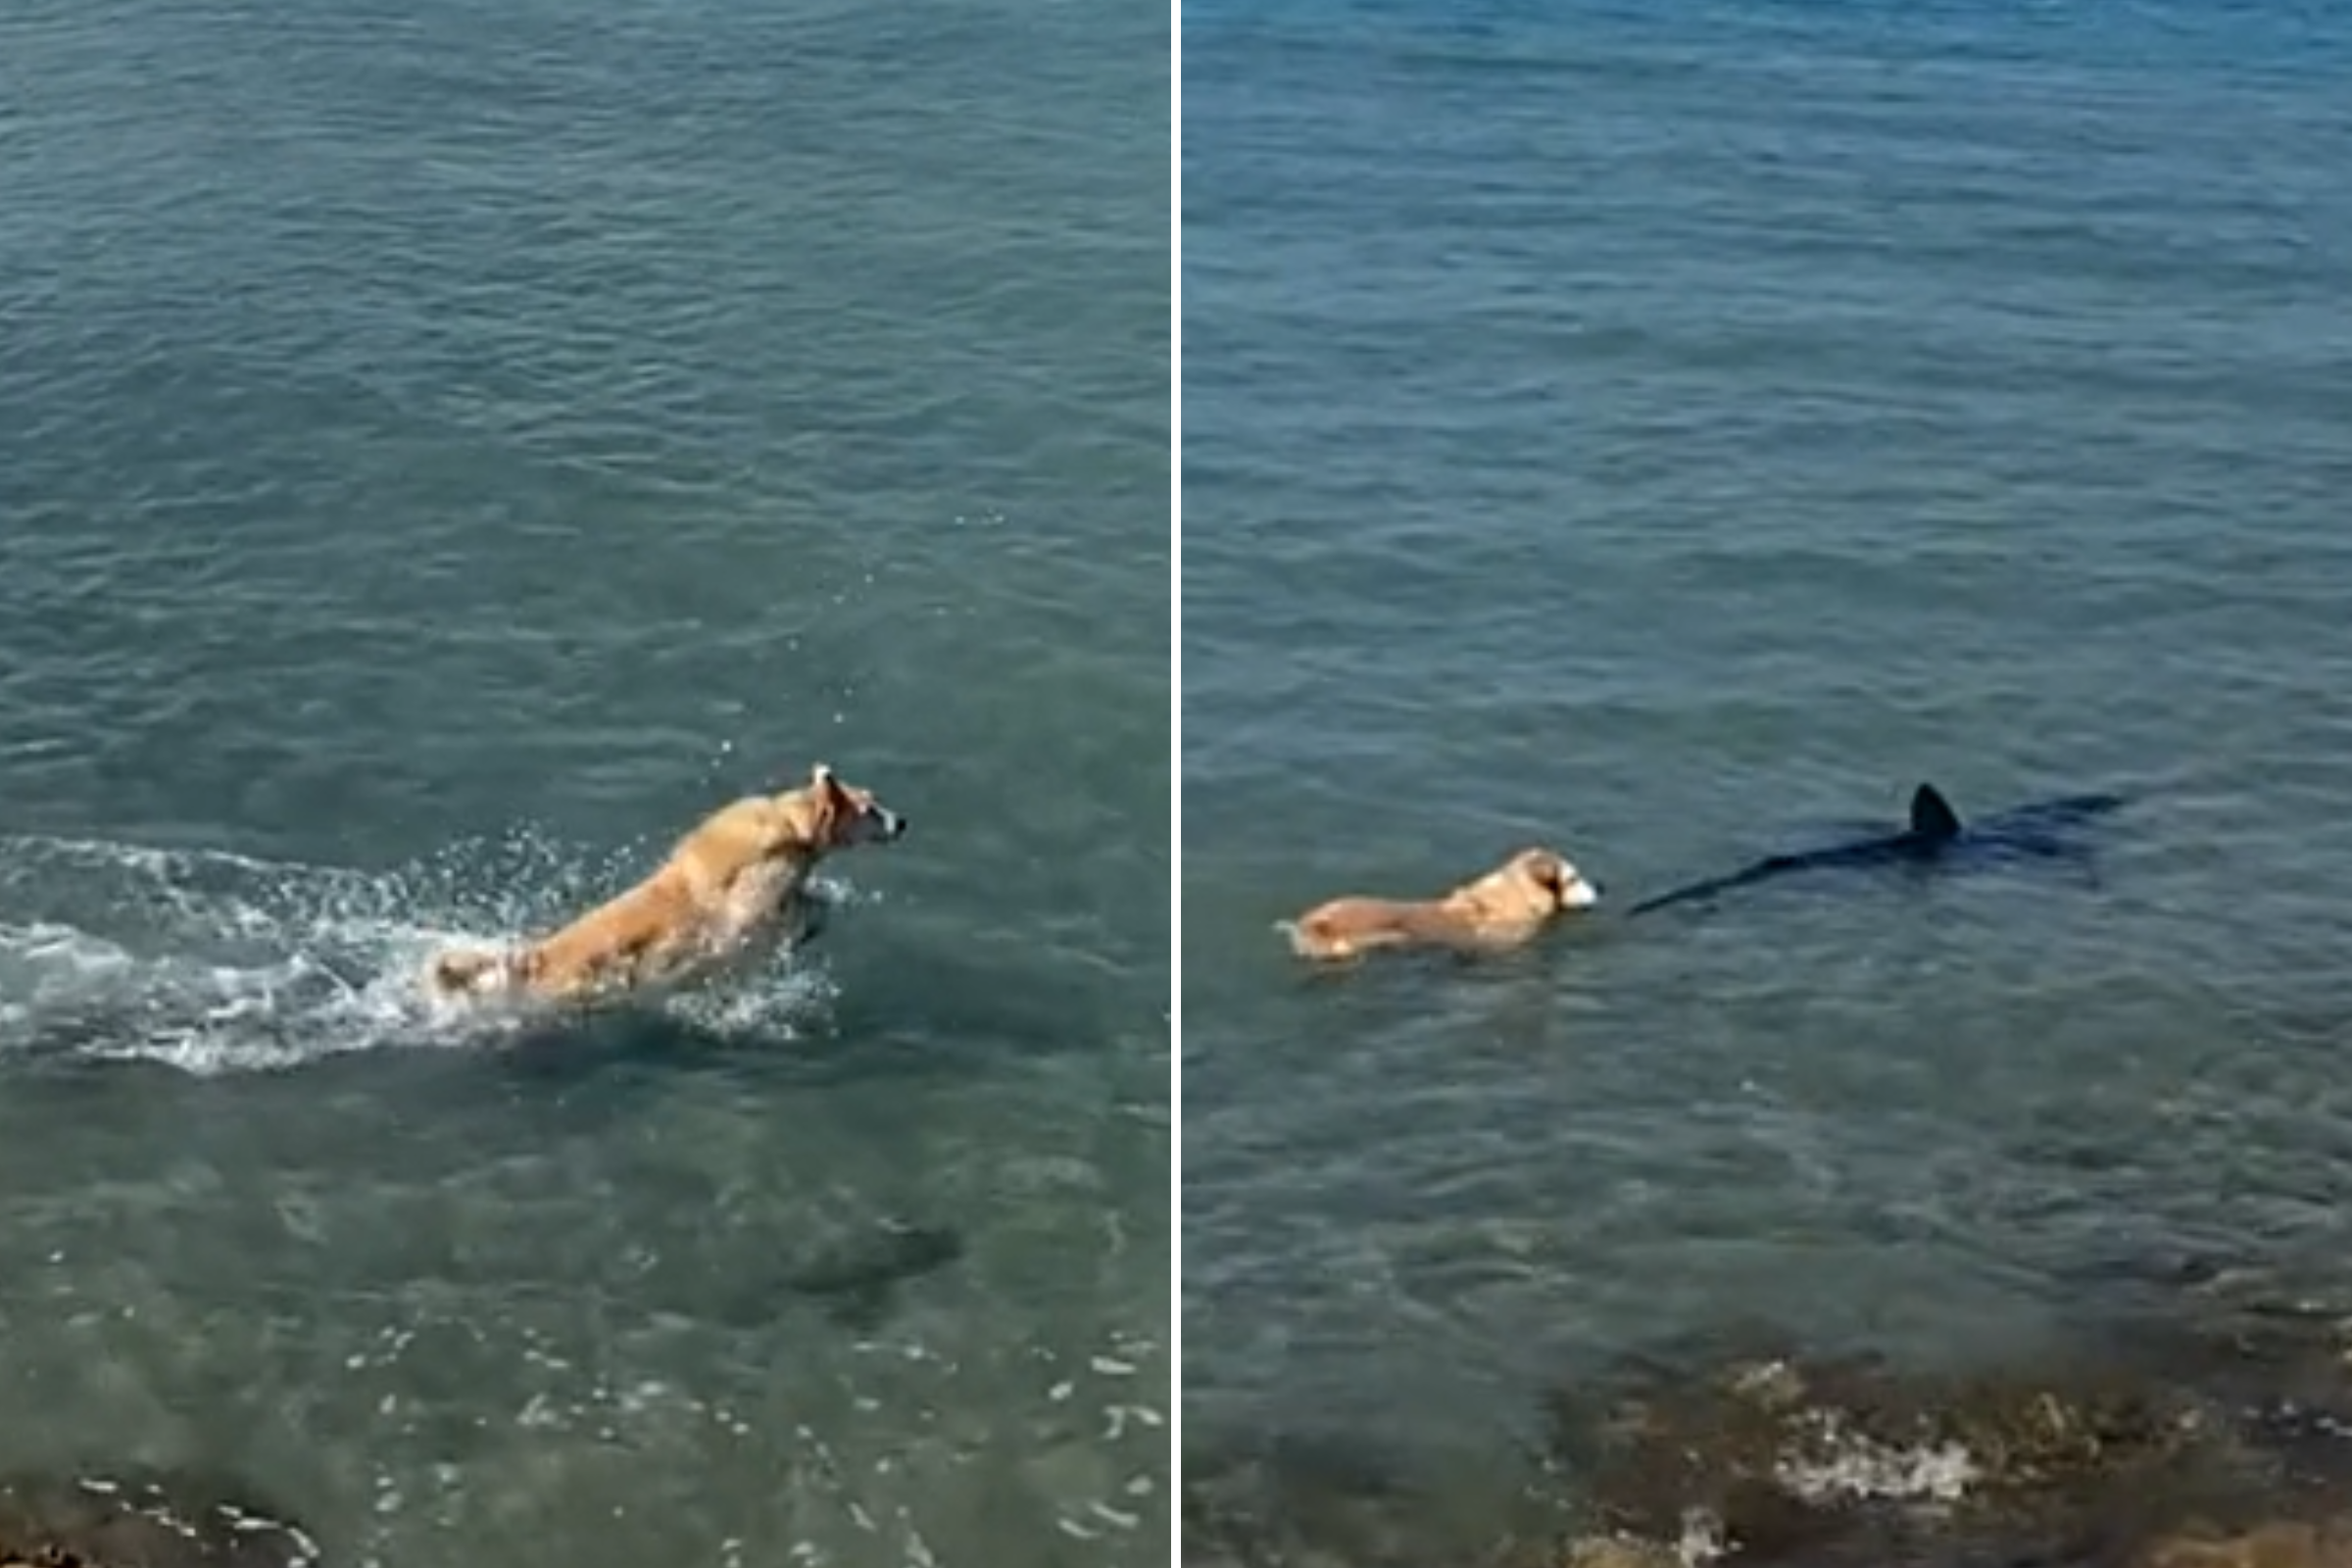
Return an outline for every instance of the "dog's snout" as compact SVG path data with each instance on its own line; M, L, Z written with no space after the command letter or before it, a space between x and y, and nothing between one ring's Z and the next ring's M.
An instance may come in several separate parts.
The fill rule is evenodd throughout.
M908 819L904 815L893 811L885 810L881 812L883 829L886 837L893 840L903 837L908 829Z

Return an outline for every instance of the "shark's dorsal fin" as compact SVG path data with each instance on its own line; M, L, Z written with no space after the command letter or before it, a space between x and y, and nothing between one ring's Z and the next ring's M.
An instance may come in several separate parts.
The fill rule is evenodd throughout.
M1946 800L1933 785L1923 783L1915 790L1910 808L1910 832L1918 837L1941 840L1955 837L1961 832L1961 824L1957 814Z

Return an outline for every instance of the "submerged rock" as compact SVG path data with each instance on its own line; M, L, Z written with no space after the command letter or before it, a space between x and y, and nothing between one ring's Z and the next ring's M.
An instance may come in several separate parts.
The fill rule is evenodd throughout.
M2311 1522L2275 1521L2235 1535L2224 1535L2199 1529L2156 1540L2137 1554L2132 1568L2352 1568L2352 1519L2337 1517Z
M1810 1360L1790 1354L1745 1358L1679 1378L1652 1363L1626 1392L1583 1409L1570 1399L1555 1402L1556 1450L1585 1486L1593 1519L1608 1534L1741 1563L2065 1563L2096 1568L2352 1568L2352 1534L2329 1520L2352 1510L2352 1371L2345 1368L2341 1320L2315 1314L2173 1327L2158 1337L2110 1334L2094 1353L2066 1357L2045 1368L1908 1374L1876 1357Z
M1356 1427L1315 1443L1270 1440L1187 1454L1183 1499L1183 1560L1194 1568L2352 1568L2352 1312L2233 1283L2178 1293L2166 1311L2105 1320L2038 1361L1964 1371L1916 1371L1876 1355L1811 1355L1766 1330L1635 1354L1550 1406L1550 1432L1530 1469L1502 1477L1492 1467L1447 1479Z
M1660 1543L1614 1537L1587 1537L1571 1544L1562 1561L1562 1568L1687 1568L1686 1558L1681 1552Z
M2091 1494L2138 1481L2174 1463L2203 1430L2198 1408L2158 1389L2085 1376L1903 1377L1872 1360L1816 1364L1773 1360L1737 1364L1690 1387L1630 1396L1607 1409L1589 1475L1594 1511L1609 1529L1652 1540L1680 1539L1696 1519L1711 1520L1728 1549L1760 1559L1780 1559L1875 1523L1874 1536L1951 1524L1975 1513L2020 1518L2090 1500Z
M158 1473L59 1477L23 1476L0 1478L0 1568L321 1568L323 1558L303 1528L243 1494L234 1485L196 1475Z

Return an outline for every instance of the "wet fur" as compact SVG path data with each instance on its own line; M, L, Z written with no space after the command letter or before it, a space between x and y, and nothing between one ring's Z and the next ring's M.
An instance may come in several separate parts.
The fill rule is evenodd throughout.
M461 950L440 954L426 969L426 986L438 999L581 1004L693 985L811 934L819 914L808 881L826 854L860 843L889 842L904 834L906 820L879 804L870 792L845 784L820 763L805 787L773 795L745 797L715 810L680 839L658 869L633 887L552 933L498 950Z
M1525 944L1562 913L1592 906L1598 895L1570 862L1552 851L1539 848L1520 852L1496 869L1433 901L1402 901L1356 896L1334 899L1279 925L1297 956L1320 961L1346 960L1380 948L1438 947L1475 951L1504 950Z

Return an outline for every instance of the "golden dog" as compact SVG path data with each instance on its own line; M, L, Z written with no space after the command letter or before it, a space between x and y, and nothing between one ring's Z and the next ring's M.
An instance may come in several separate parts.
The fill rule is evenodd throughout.
M1597 892L1568 860L1548 849L1534 848L1520 852L1495 870L1436 900L1412 902L1349 896L1330 901L1290 921L1278 922L1297 956L1319 960L1348 959L1375 949L1404 946L1440 946L1468 950L1500 950L1523 945L1562 912L1587 908L1597 902Z
M806 884L825 854L856 845L895 841L906 831L906 819L882 806L870 792L845 784L820 762L805 787L770 796L745 797L715 810L677 842L661 866L639 884L554 932L502 950L455 951L438 956L427 970L427 987L443 1000L501 999L547 1003L588 1003L698 981L764 948L807 935L814 919Z

